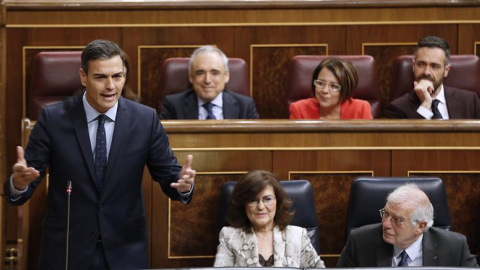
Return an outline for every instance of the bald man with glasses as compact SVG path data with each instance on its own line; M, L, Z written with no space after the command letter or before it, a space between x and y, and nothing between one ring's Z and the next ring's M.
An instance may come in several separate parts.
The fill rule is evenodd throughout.
M385 207L379 210L382 220L382 224L367 225L352 231L338 261L337 266L342 268L355 267L404 267L413 266L417 267L426 266L459 267L478 267L477 261L471 253L464 235L442 229L432 227L433 223L434 210L427 195L414 184L406 184L395 189L388 197Z

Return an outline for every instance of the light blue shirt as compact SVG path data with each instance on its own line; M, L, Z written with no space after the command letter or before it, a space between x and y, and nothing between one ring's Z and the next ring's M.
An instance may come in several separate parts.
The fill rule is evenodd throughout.
M406 249L405 250L408 255L407 263L409 267L413 266L417 266L421 267L423 263L423 253L422 248L423 232L418 239L411 245ZM397 267L398 265L401 260L401 253L403 250L396 247L394 247L392 262L392 267Z
M223 92L220 92L215 99L214 99L209 103L211 103L215 106L212 107L212 111L216 119L219 120L224 119L223 112ZM199 97L197 95L198 99L199 120L205 120L207 117L208 112L207 111L203 106L203 104L208 103Z
M84 93L83 98L83 105L85 110L88 127L89 136L91 145L92 154L95 159L95 154L96 140L98 124L97 118L101 113L96 110L87 102L86 97L86 93ZM115 125L116 116L118 107L118 100L115 105L106 112L104 113L107 117L107 120L105 122L105 127L107 147L107 161L111 146Z

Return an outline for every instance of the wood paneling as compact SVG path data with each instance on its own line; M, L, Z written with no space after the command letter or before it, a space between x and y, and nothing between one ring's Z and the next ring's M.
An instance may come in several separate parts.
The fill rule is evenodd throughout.
M113 40L123 47L130 59L129 87L141 95L143 104L156 107L161 98L159 88L159 70L162 60L171 56L188 56L194 47L206 44L216 45L230 57L242 57L250 67L252 91L261 118L286 118L284 95L289 58L297 54L371 54L376 59L382 92L382 108L388 103L391 62L398 55L411 53L413 44L425 35L439 35L450 43L453 54L480 54L480 7L477 1L377 1L363 0L352 3L345 1L180 1L124 1L120 4L105 0L100 4L94 1L80 0L78 5L64 5L63 1L31 1L7 0L2 2L1 52L0 102L1 136L1 175L7 176L15 159L15 146L21 144L20 124L23 115L24 91L29 85L30 63L35 52L42 50L61 50L81 47L98 38ZM439 155L438 149L447 152L448 160L437 160L442 164L452 164L453 169L465 168L462 155L450 153L452 149L468 155L478 164L478 157L468 151L478 151L480 145L478 131L470 132L468 128L477 128L478 122L437 122L433 124L422 122L387 122L383 121L361 122L273 122L265 129L265 122L225 123L221 130L209 121L203 126L196 123L166 122L176 153L181 157L191 150L195 153L195 164L200 172L221 172L199 176L197 186L205 195L195 194L209 208L214 207L215 193L211 186L234 177L230 173L258 168L272 169L285 176L295 167L297 172L290 177L312 177L320 196L332 196L331 184L336 181L343 192L354 175L368 167L377 175L404 175L415 166L411 162L416 161L426 170L434 167L422 152ZM178 237L183 231L170 232L166 221L170 210L173 224L192 222L191 216L182 216L185 211L202 221L199 231L188 232L195 236L206 231L210 221L199 216L200 206L194 204L186 206L168 203L156 184L146 180L144 186L151 239L151 267L210 266L213 258L168 258L169 254L179 257L203 255L201 251L185 248L186 238ZM17 242L17 208L6 206L6 242ZM322 238L324 249L335 254L344 239L339 234L332 238ZM472 181L472 189L476 189L476 176L463 174L454 181ZM329 215L326 207L317 201L319 215ZM333 168L346 173L309 174L304 171L332 172ZM204 253L211 253L214 246L210 241ZM475 239L474 232L465 227L464 232ZM449 183L448 192L456 189L465 191ZM409 155L407 161L400 155L404 149ZM303 160L306 152L315 162ZM472 208L464 214L477 217ZM347 194L342 193L338 203L344 202ZM169 232L173 243L166 244ZM469 204L474 205L478 197L474 197ZM334 258L326 263L333 267ZM340 217L344 210L338 208ZM196 249L201 244L194 241ZM208 235L209 241L216 236Z

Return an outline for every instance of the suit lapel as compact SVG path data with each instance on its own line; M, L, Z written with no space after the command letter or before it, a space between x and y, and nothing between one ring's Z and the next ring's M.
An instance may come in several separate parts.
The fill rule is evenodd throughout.
M461 107L461 101L460 103L458 102L456 97L455 96L455 91L449 88L444 85L444 92L447 108L448 113L449 115L449 119L456 119L463 118L461 114L462 109L461 111L459 107L460 105Z
M79 95L79 97L75 98L73 106L72 120L76 136L85 160L92 179L96 186L96 180L94 164L92 151L90 141L88 129L88 125L85 112L83 105L83 95Z
M193 89L191 89L189 93L186 96L184 100L184 107L182 108L184 115L184 117L180 117L180 119L199 119L199 115L198 110L199 112L198 103L198 99Z
M392 245L385 242L384 242L382 238L379 246L377 246L376 253L376 266L379 267L391 267L392 265L393 250L393 246Z
M429 230L425 230L423 234L422 246L423 266L439 266L438 263L438 258L436 250L438 245L437 244L431 236Z
M109 154L108 157L108 161L104 179L104 184L106 184L113 169L116 158L120 149L124 149L120 146L122 145L122 139L126 129L128 131L128 124L130 121L131 116L128 111L125 101L121 96L118 101L118 106L117 113L115 121L115 127Z
M223 93L223 113L224 119L237 119L239 114L239 107L236 100L233 97L228 91L224 90Z

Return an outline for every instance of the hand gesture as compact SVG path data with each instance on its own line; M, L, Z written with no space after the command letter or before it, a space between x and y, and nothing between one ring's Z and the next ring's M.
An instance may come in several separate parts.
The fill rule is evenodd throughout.
M192 162L193 160L193 156L188 154L185 164L182 168L181 172L180 173L180 178L177 182L171 183L171 187L175 188L181 193L189 192L191 189L194 183L194 179L196 174L196 171L191 169Z
M24 150L21 146L17 146L16 150L17 152L17 162L13 166L13 175L12 182L14 186L17 190L23 190L33 181L40 176L39 171L32 167L27 167L26 161L24 157Z
M428 109L431 109L432 98L432 94L435 90L432 82L428 80L423 79L418 82L416 80L414 83L414 90L420 100L422 106Z

